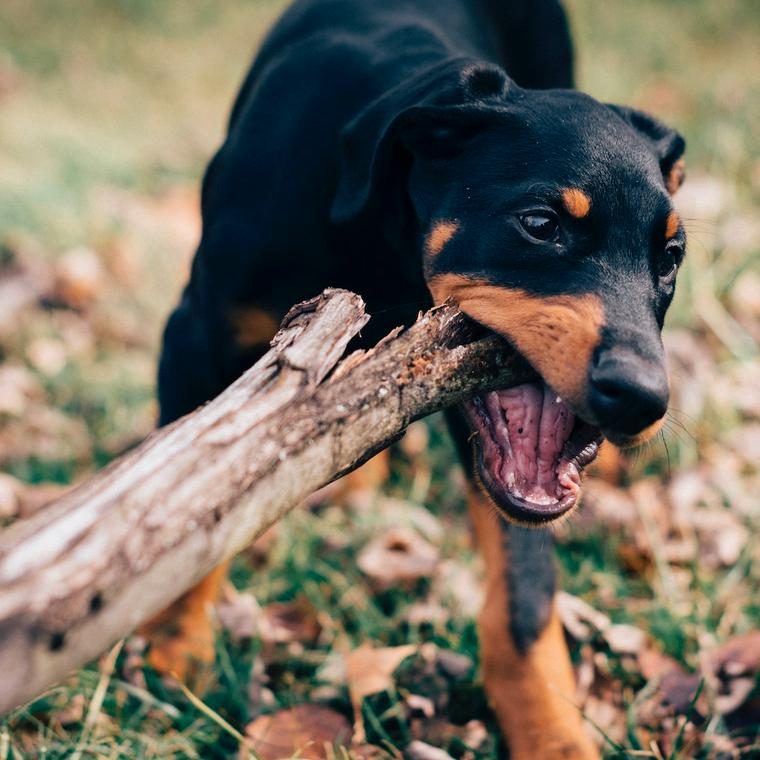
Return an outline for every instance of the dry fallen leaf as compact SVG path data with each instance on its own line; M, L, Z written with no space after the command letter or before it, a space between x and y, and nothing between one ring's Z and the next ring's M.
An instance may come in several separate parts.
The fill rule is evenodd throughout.
M416 694L409 694L405 697L404 702L410 711L422 713L425 718L432 718L435 714L435 703L430 698Z
M0 473L0 520L5 520L17 517L20 510L20 496L21 484L18 480L7 474Z
M35 304L45 291L45 286L34 273L26 271L17 271L10 273L0 272L0 335L12 334L18 327L18 320L25 312Z
M606 529L611 530L625 528L639 520L634 502L626 490L612 485L600 479L589 477L584 486L584 501L579 517L584 523L588 522L590 527L603 523Z
M732 638L708 654L707 663L717 681L717 693L715 697L715 706L720 714L729 714L741 707L753 691L760 671L760 631L754 631Z
M66 348L62 341L51 338L38 338L31 341L26 350L27 357L32 366L44 375L50 377L56 375L63 369L67 361L67 355Z
M285 758L297 757L306 760L320 760L334 757L334 746L348 746L351 736L351 728L348 720L341 714L329 708L317 705L303 704L267 715L260 716L246 726L245 732L249 746L261 760L281 760ZM241 748L240 758L247 757L246 748Z
M450 616L449 611L439 604L432 602L418 602L411 605L405 612L403 617L410 625L419 626L424 624L445 625Z
M431 590L430 600L438 599L447 601L447 606L453 614L466 618L475 618L482 607L484 594L483 585L471 566L455 560L446 560L439 563L436 569Z
M648 681L659 679L669 672L682 669L679 663L674 659L654 648L648 647L638 653L638 661L639 669L643 677Z
M0 366L0 414L19 417L23 415L31 404L45 402L46 395L42 386L31 372L22 365L14 363L7 363Z
M64 707L54 715L62 725L77 724L81 724L83 718L86 705L86 699L84 694L78 693L71 696Z
M447 649L436 648L435 661L438 668L446 676L454 680L459 680L464 678L470 674L474 666L472 659L466 655Z
M417 649L417 645L407 645L395 647L375 648L367 642L345 656L346 678L354 710L355 722L354 730L356 739L360 743L365 741L365 734L361 716L361 701L367 696L389 689L393 684L392 675L404 659L412 655Z
M34 457L42 459L87 461L92 452L92 443L89 431L83 419L65 414L54 407L34 404L27 408L23 416L9 418L0 428L0 464L11 461L20 461Z
M620 742L625 741L625 711L612 700L591 695L585 700L583 707L583 715L589 723L599 729L594 728L590 731L591 738L600 748L607 743L600 734L600 729L611 741Z
M45 483L34 485L27 484L5 473L0 473L0 519L17 518L27 518L69 490L69 486L52 483Z
M310 643L316 641L321 631L321 626L317 618L316 610L305 598L300 597L293 602L287 603L271 603L263 608L259 632L261 639L267 643L289 643L293 642Z
M624 624L612 624L602 631L603 637L612 651L618 654L637 655L642 651L647 641L647 634L643 631L635 626Z
M407 745L404 754L409 760L453 760L452 756L443 750L418 740L414 740Z
M89 248L81 246L69 250L62 254L56 263L55 272L55 298L68 306L76 308L83 308L96 299L103 287L104 275L104 269L96 252Z
M239 641L252 638L257 634L261 620L262 614L261 608L254 596L248 593L239 593L230 583L225 587L223 597L216 606L216 612L221 624L229 633L233 641Z
M699 555L701 564L707 567L731 567L737 562L748 540L748 531L733 511L725 509L715 510L699 509L694 512L692 518L692 524L698 536L700 548Z
M608 616L596 610L582 599L561 590L556 596L556 609L565 629L578 641L584 641L590 638L594 631L603 631L610 627L611 622Z
M385 589L414 582L421 578L431 576L435 570L439 557L438 551L430 544L410 529L400 527L390 529L369 543L360 553L357 560L358 566L373 582L380 589Z

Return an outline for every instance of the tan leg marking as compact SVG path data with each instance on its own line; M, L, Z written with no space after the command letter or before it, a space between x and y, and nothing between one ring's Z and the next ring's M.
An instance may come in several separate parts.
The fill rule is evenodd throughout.
M561 295L544 297L531 295L520 289L496 286L483 281L449 273L433 277L428 284L436 304L440 304L450 298L467 315L510 340L562 398L581 407L586 396L587 376L593 352L601 339L601 329L605 322L602 304L596 295L588 294L579 296Z
M432 227L425 241L425 251L428 256L435 256L439 254L445 246L453 237L459 229L460 224L456 221L438 221Z
M506 566L508 559L498 518L484 496L473 491L469 497L470 513L486 567L486 593L483 609L479 617L479 633L483 674L487 696L509 745L512 760L598 760L599 755L584 727L579 713L574 705L575 693L574 676L558 615L554 610L547 626L526 654L519 654L512 642L509 627L509 607Z
M591 198L583 191L576 188L566 188L561 194L564 206L570 215L578 219L586 217L589 213L591 208Z
M665 232L665 241L669 240L677 234L680 228L680 218L676 211L671 211L667 218Z
M149 664L159 673L172 676L197 688L205 686L215 659L214 638L215 634L211 609L220 596L222 585L226 579L229 562L224 562L171 605L141 627L140 634L146 637L151 644L148 659Z
M230 315L230 325L232 329L235 344L240 348L245 349L260 345L269 343L279 329L279 322L273 315L258 307L253 306L233 310Z

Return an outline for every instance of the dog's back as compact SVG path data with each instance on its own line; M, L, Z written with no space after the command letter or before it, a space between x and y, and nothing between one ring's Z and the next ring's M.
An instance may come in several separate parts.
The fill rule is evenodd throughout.
M463 0L298 0L282 17L263 44L233 107L228 137L208 168L202 191L203 236L194 263L191 280L167 327L159 379L162 424L169 422L217 394L260 355L270 331L291 304L310 297L327 285L344 287L361 293L374 317L364 337L373 342L397 324L407 322L430 302L419 264L408 257L409 241L396 238L398 226L383 222L405 213L402 198L388 198L381 222L335 225L329 213L338 182L341 131L367 104L421 70L449 58L472 58L501 64L518 83L527 87L564 87L572 85L571 47L565 16L556 0L499 2Z

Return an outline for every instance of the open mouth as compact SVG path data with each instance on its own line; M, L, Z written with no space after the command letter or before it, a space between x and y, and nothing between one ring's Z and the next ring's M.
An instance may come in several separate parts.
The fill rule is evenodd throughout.
M536 525L549 522L569 512L580 498L582 470L597 456L602 437L599 429L580 420L549 386L539 380L479 395L462 404L465 415L475 433L478 474L493 501L508 517L518 522Z

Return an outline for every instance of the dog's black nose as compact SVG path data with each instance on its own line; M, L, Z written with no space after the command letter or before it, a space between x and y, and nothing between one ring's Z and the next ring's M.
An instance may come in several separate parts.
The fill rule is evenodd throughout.
M664 366L646 361L633 355L605 353L599 357L591 372L589 402L597 423L605 432L627 435L636 435L662 417L666 413L669 397L669 386Z

